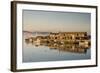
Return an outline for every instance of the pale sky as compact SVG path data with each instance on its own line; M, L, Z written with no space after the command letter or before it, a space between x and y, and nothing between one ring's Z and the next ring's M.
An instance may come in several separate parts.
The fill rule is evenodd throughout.
M91 22L91 14L89 13L84 13L68 12L63 12L47 11L43 11L27 10L23 10L23 30L26 31L30 31L35 32L35 31L50 32L75 32L73 31L78 32L86 32L90 33L91 25L90 26Z

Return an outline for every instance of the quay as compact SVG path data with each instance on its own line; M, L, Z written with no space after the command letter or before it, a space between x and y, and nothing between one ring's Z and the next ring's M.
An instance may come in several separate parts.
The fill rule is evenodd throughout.
M90 46L91 44L91 39L90 35L87 34L87 32L63 32L53 33L51 32L50 34L46 36L42 36L30 37L26 39L25 40L25 41L30 42L44 44L42 43L46 44L50 44L48 43L52 44L56 44L55 43L60 45L64 44L62 45L69 44L78 44L80 46Z

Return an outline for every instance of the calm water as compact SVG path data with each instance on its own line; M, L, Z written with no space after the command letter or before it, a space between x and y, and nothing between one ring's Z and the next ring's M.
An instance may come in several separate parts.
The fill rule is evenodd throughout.
M23 52L22 50L23 58L23 62L39 62L43 61L41 62L46 61L54 61L69 60L77 60L90 59L91 58L90 49L91 48L85 49L80 49L82 48L78 49L74 47L76 46L69 45L68 46L64 47L63 46L63 45L59 45L56 47L53 46L55 45L48 45L50 46L47 45L43 46L45 45L36 44L28 42L25 42L26 34L24 34L23 39ZM69 49L68 47L73 47ZM60 47L62 46L62 48ZM65 48L67 47L67 49Z

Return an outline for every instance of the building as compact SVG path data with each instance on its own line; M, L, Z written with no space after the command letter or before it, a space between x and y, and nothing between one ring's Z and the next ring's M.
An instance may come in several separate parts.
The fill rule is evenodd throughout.
M87 37L87 32L60 32L58 33L50 33L50 35L49 35L51 39L57 39L64 40L62 39L67 40L77 40L75 39L80 40L88 38Z

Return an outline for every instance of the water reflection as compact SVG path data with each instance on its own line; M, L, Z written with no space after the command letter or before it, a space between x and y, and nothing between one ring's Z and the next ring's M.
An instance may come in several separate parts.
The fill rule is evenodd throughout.
M90 49L90 45L89 44L87 45L80 45L76 43L77 44L67 44L69 43L65 44L58 43L52 42L54 43L45 42L41 42L37 43L39 42L34 42L29 40L25 40L26 45L27 44L31 44L36 46L34 47L44 46L49 47L50 50L56 50L64 52L68 52L79 53L86 53L88 48L89 49Z

